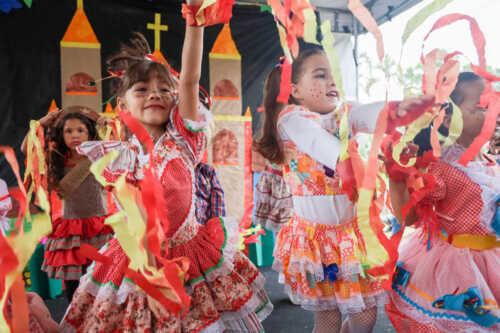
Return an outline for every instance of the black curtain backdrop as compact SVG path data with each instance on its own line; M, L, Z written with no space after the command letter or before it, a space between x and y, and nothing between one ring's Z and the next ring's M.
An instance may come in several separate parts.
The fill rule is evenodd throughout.
M14 9L8 14L0 13L0 145L7 145L14 148L22 168L24 157L19 151L19 146L28 129L30 119L38 119L45 115L53 98L60 107L61 104L60 42L76 10L76 0L34 0L31 8ZM168 32L161 32L161 51L174 68L179 70L182 45L185 27L181 15L180 2L175 0L84 0L84 10L101 44L102 69L105 76L105 60L119 48L120 43L127 42L133 31L143 32L154 49L154 31L146 29L147 23L154 22L154 12L162 13L162 24L168 24ZM262 91L265 77L277 62L282 53L276 27L272 16L268 13L261 13L258 6L249 5L233 7L233 17L230 24L234 41L242 56L243 107L250 106L254 117L253 128L255 133L260 123L261 114L256 111L262 102ZM201 83L208 91L208 54L222 26L218 25L205 29L204 59ZM9 186L16 186L16 181L3 155L0 159L0 177L8 182ZM111 97L106 84L103 86L103 102Z

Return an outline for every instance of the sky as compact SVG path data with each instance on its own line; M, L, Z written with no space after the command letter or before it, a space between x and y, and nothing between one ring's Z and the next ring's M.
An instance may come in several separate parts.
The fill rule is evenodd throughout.
M404 68L417 65L420 60L421 49L424 37L430 30L433 24L443 15L453 13L459 13L468 15L476 19L486 38L486 58L488 65L500 68L500 43L498 37L500 29L500 0L454 0L443 9L432 15L419 27L413 33L402 48L401 38L407 21L433 0L425 0L396 17L392 21L384 23L380 27L384 39L385 53L401 63ZM474 45L470 36L469 24L465 21L460 21L432 33L425 44L424 53L428 52L435 48L440 48L449 52L459 50L466 56L458 58L462 64L473 63L477 64L477 58ZM378 61L375 50L375 39L369 34L364 34L359 37L359 53L367 53L374 64ZM365 102L384 99L385 93L385 87L383 83L375 84L368 97L360 90L360 101ZM389 90L389 98L396 99L402 98L402 88L392 84Z

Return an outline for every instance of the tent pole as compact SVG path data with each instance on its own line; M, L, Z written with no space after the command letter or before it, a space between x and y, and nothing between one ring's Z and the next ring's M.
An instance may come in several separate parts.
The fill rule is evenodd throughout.
M354 44L353 55L355 66L355 88L356 100L358 103L359 99L359 74L358 53L358 24L357 19L353 16L355 15L351 15L352 17L353 26Z

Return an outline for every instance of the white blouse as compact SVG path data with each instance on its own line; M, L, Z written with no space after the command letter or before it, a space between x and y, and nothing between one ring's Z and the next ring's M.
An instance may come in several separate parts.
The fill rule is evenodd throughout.
M335 170L341 147L341 141L328 131L336 128L335 113L320 115L322 121L321 125L309 118L303 117L305 111L292 111L278 120L278 132L283 141L292 141L302 152L307 153L310 157L331 169ZM295 215L313 222L336 225L347 222L356 216L355 207L346 194L333 195L293 196ZM384 105L384 101L370 104L353 106L349 116L349 124L351 131L355 128L357 132L373 133L378 116Z

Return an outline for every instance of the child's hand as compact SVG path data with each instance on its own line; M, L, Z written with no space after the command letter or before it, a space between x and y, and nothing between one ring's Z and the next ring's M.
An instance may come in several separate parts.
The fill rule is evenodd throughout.
M112 124L113 122L113 120L109 118L104 116L101 116L97 119L96 124L97 126L102 128Z
M186 0L187 5L192 6L201 6L204 0Z
M55 333L60 331L59 326L52 318L48 309L43 301L39 295L33 292L27 292L27 297L29 308L31 313L35 318L46 333Z
M425 95L420 97L407 99L403 100L399 105L396 115L399 118L403 118L413 110L417 109L421 106L425 105L432 101L435 98L432 96Z
M41 126L42 125L44 127L52 126L55 120L62 114L63 110L61 109L58 109L51 111L46 115L39 120Z

